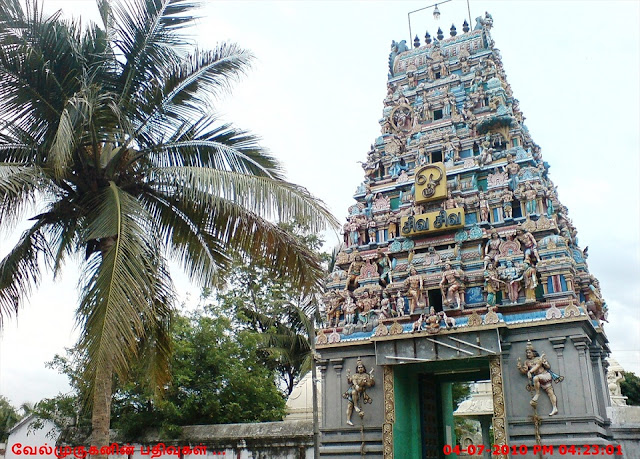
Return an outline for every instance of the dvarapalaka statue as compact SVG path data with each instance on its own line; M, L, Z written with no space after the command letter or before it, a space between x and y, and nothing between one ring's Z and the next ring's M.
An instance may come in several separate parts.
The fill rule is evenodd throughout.
M563 381L564 377L555 373L550 370L550 365L547 360L545 354L539 355L530 342L528 342L526 348L526 359L523 365L519 357L517 361L517 367L520 372L527 375L529 382L527 386L527 391L535 390L535 394L530 403L535 409L540 393L540 388L544 389L548 396L552 406L552 410L548 416L552 416L558 413L557 400L554 390L552 386L552 382L558 383Z
M350 386L342 397L348 400L347 413L347 424L353 425L351 419L354 408L361 418L365 417L362 408L362 404L369 404L373 401L366 392L366 389L375 385L375 381L373 376L374 368L368 374L365 367L360 358L357 359L356 372L353 376L348 368L347 371L347 381Z

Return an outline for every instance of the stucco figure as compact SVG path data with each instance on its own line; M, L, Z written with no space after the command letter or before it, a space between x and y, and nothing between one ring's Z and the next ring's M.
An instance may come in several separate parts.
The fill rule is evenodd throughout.
M383 286L385 286L392 282L393 282L391 267L391 261L387 253L382 251L380 248L377 252L378 257L377 262L380 275L380 281Z
M516 231L516 238L521 244L524 249L525 260L532 262L531 257L533 256L536 261L540 262L540 257L538 253L537 247L537 243L534 237L531 232L526 231L522 228L519 227Z
M440 328L440 318L433 307L429 307L429 313L425 320L426 330L430 333L434 334L439 332Z
M399 293L398 294L396 300L396 310L397 314L401 317L405 316L405 300L403 296Z
M514 266L512 260L508 260L505 262L506 266L503 270L502 275L503 279L506 279L506 285L505 283L508 298L511 303L517 303L522 285L521 283L522 279L520 275L520 270Z
M341 306L344 299L339 295L337 291L331 291L326 294L325 303L327 308L326 311L327 321L330 327L335 325L336 326L338 325L342 310Z
M360 358L358 358L356 368L356 373L352 375L350 369L347 369L347 382L350 386L342 397L348 400L347 413L347 424L353 426L352 419L352 414L354 410L359 414L360 418L364 418L364 412L362 408L362 404L370 404L372 401L366 390L375 385L375 380L373 375L374 369L367 373L365 367Z
M524 269L521 275L517 278L511 281L509 285L514 285L515 282L522 281L524 285L525 293L525 302L536 302L536 297L535 290L538 285L537 275L537 271L533 265L527 260L525 260L524 265Z
M359 254L356 254L354 260L350 265L347 271L347 281L345 285L345 290L349 289L351 286L354 290L358 285L357 277L360 275L360 271L364 265L362 258Z
M481 222L489 222L489 216L490 210L488 202L486 195L482 192L480 192L478 197L479 201L478 200L479 206L479 218Z
M552 416L558 413L557 399L551 382L559 383L565 378L555 373L550 370L550 365L547 360L545 354L539 355L529 341L526 348L526 361L522 363L519 357L517 361L517 368L522 374L526 374L529 381L527 388L530 391L535 389L535 393L531 401L531 406L537 406L541 387L547 394L552 406L552 410L548 416Z
M405 280L405 284L409 298L410 314L413 314L416 309L418 305L419 300L423 287L423 277L417 273L415 267L410 268L410 276Z
M503 241L500 237L497 231L494 228L490 233L489 239L485 245L484 252L484 270L490 262L495 264L499 255L499 251L500 245Z
M356 320L356 305L353 298L350 293L346 290L345 301L343 308L344 314L344 325L354 324Z
M452 268L451 263L445 263L444 269L442 274L442 278L439 284L442 294L444 304L448 306L455 302L459 308L464 302L463 283L462 276L462 272Z
M487 294L487 304L491 306L495 306L496 302L496 294L500 289L500 284L505 284L498 276L498 272L495 268L493 263L489 263L484 271L485 287Z

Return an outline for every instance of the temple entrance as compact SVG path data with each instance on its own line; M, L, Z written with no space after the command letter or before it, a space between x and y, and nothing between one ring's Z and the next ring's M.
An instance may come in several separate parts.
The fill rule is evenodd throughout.
M445 446L454 447L461 442L456 435L456 422L453 414L458 405L453 401L458 395L463 384L472 384L479 381L486 381L490 379L490 362L487 357L461 360L402 364L394 367L396 414L396 422L394 426L394 449L397 457L420 457L424 459L438 459L460 457L454 453L445 455ZM477 444L489 444L488 431L491 415L482 420L485 428L475 434Z
M423 453L422 457L426 459L433 459L438 458L438 452L439 440L442 436L442 431L440 423L439 408L440 391L436 380L432 375L419 375L421 419L422 423L421 429L422 435L422 449Z

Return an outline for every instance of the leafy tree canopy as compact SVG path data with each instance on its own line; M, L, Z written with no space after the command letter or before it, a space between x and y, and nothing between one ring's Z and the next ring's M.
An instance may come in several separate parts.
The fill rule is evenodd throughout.
M177 435L182 425L273 421L282 419L285 412L285 400L275 383L274 370L265 365L259 336L247 330L233 332L231 322L222 309L213 305L207 305L193 312L178 315L172 323L171 332L175 350L171 361L172 377L162 399L155 397L143 367L136 367L129 382L117 384L112 405L112 428L118 430L122 440L135 440L146 428L159 428L167 436ZM76 401L86 387L73 365L73 358L71 353L68 357L57 356L50 364L69 377L75 393L41 401L35 409L41 418L52 419L64 433L62 441L76 442L86 438L90 425L88 416Z
M0 224L4 231L13 231L22 221L30 224L17 243L0 262L0 326L4 318L16 314L47 268L56 276L70 259L82 260L77 320L80 333L78 361L88 388L83 393L93 409L91 444L108 445L113 373L126 380L135 363L145 362L148 379L159 389L169 381L169 326L175 294L166 258L176 260L193 281L202 285L219 285L230 267L233 254L282 269L289 281L307 292L317 288L323 273L318 258L298 239L276 224L299 219L316 231L338 224L325 207L304 188L286 181L280 163L258 143L257 137L215 118L214 99L248 70L253 55L235 44L223 43L210 50L197 49L184 31L194 23L196 2L189 0L97 0L101 23L83 25L80 21L64 19L60 11L46 16L38 0L4 0L0 4Z
M271 264L260 262L250 262L238 256L234 261L234 266L228 279L227 287L224 291L215 293L214 300L223 309L229 312L234 319L234 325L239 330L251 331L258 334L258 339L266 353L265 364L275 369L279 375L284 394L289 395L300 378L311 369L312 360L309 336L313 336L312 320L320 324L318 290L303 292L292 284L291 279L276 272ZM332 258L329 254L321 252L323 241L318 235L311 232L309 226L297 221L279 225L283 230L291 234L318 256L326 270Z
M628 405L640 405L640 378L632 372L624 372L624 381L621 381L620 386L622 395L628 397L626 401Z
M9 430L17 423L20 418L20 416L15 408L11 404L4 396L0 396L0 442L6 442L8 435Z

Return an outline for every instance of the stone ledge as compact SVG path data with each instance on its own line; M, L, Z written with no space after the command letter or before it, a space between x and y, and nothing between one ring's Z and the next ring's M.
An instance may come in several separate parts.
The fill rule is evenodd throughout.
M187 443L218 444L222 443L235 445L241 442L248 443L260 442L283 445L298 445L301 440L313 442L313 422L305 420L287 421L257 423L202 425L183 426L181 438L174 440L182 444ZM166 439L160 437L157 431L153 431L144 436L141 443L155 443L161 441L169 443Z
M611 428L622 427L636 427L640 428L640 406L612 406L607 408L607 413L612 420Z

